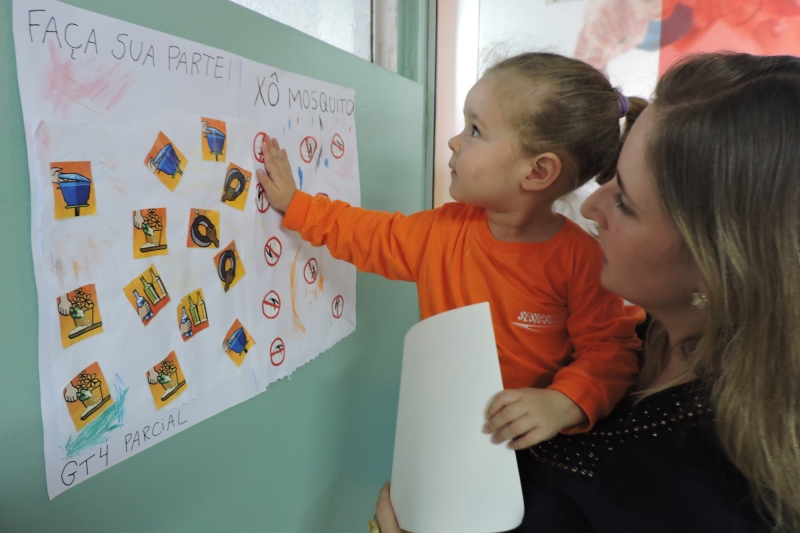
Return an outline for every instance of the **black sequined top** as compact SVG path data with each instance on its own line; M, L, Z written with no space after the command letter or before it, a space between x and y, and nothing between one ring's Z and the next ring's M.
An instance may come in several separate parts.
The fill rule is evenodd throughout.
M516 531L567 533L646 532L759 532L768 530L755 511L746 481L722 452L713 430L713 415L696 381L667 389L636 402L631 397L625 398L607 418L598 422L592 431L576 435L562 435L518 453L526 509L524 522Z

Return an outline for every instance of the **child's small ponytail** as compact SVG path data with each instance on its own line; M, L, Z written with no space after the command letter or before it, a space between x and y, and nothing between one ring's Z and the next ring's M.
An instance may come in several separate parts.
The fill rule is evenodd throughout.
M620 133L617 153L611 165L598 174L596 180L601 185L612 179L615 175L619 154L626 139L634 123L647 106L648 102L644 99L637 97L626 97L622 92L618 90L619 97L618 104L618 108L620 112Z

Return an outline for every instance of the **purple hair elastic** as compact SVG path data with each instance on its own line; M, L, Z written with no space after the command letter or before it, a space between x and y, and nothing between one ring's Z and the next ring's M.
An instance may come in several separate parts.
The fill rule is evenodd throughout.
M618 111L620 116L623 117L627 115L629 108L629 99L624 95L620 91L618 101Z

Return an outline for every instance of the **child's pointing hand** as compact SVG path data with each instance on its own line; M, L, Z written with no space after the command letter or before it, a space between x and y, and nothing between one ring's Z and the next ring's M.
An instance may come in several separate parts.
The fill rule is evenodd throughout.
M561 392L550 389L523 388L502 391L495 396L488 407L486 415L487 421L483 429L484 433L493 433L492 442L499 443L512 439L507 446L516 450L524 449L551 438L563 429L575 426L586 420L585 415L581 408Z
M257 178L263 189L270 205L278 211L286 212L297 189L285 149L281 149L277 140L265 135L261 145L265 170L260 169L256 171Z

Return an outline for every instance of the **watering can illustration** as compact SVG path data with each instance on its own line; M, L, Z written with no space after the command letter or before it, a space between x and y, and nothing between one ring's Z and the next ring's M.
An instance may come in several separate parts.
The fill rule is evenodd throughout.
M247 353L247 347L248 340L243 327L240 327L233 333L229 339L225 342L223 346L226 350L230 350L240 356Z
M168 143L159 150L155 157L150 160L149 166L156 171L161 172L174 178L176 173L182 175L183 172L180 168L181 161L171 143Z
M53 183L56 183L62 194L67 209L75 209L75 217L80 216L80 208L89 206L88 202L91 190L91 180L83 175L76 173L62 173L60 168L51 168L51 175Z
M210 153L214 155L217 162L223 151L226 135L218 129L209 126L207 122L202 122L202 128Z
M251 178L246 178L240 170L234 167L227 172L224 187L224 193L222 197L222 201L232 201L239 197L244 192L247 182L249 182Z

